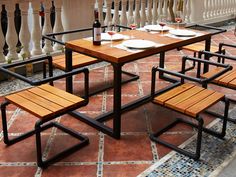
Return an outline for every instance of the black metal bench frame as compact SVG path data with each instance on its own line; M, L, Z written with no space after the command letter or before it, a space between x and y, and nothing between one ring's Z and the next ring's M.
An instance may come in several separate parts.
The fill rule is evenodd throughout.
M8 100L4 101L1 105L2 123L3 127L4 143L9 146L14 144L27 138L35 134L36 138L37 162L38 166L42 168L47 168L51 164L69 155L85 146L89 144L89 139L85 136L69 128L62 125L55 121L53 122L48 122L62 115L72 111L80 107L84 106L88 104L88 82L89 74L88 69L84 68L85 69L76 69L70 72L56 76L40 80L34 81L10 70L7 69L18 66L33 62L36 62L44 60L48 60L49 66L52 61L52 56L45 56L43 57L37 57L29 60L18 62L11 64L7 64L0 67L0 71L1 71L16 78L24 81L32 85L40 85L46 83L69 76L80 73L84 73L85 77L84 88L85 88L84 101L79 106L68 109L64 111L60 111L60 112L44 119L40 119L35 123L35 127L34 129L19 136L11 139L9 139L7 125L6 112L6 108L10 103ZM68 134L80 140L79 144L74 145L46 160L42 159L41 135L41 132L52 127L56 127Z
M229 103L228 99L225 97L221 100L225 102L224 114L221 116L223 119L222 129L221 132L217 132L213 130L203 127L204 121L202 117L199 114L195 117L187 116L191 118L192 118L198 122L197 124L190 121L188 121L182 118L177 118L172 122L160 130L154 133L150 133L150 139L155 142L159 143L167 147L196 160L200 159L201 144L202 136L202 132L205 132L213 136L223 139L226 133L227 118L228 116ZM232 69L232 67L228 65L216 63L209 61L205 60L201 60L197 58L183 57L182 64L182 69L181 73L169 71L159 67L153 67L152 72L152 83L151 92L152 100L157 96L155 87L156 75L157 71L171 75L177 77L178 77L182 80L176 84L172 84L170 87L162 89L158 94L159 95L180 85L184 83L185 79L196 82L201 84L203 88L207 88L207 83L219 76L223 74ZM168 130L173 127L179 123L183 123L195 128L197 128L197 142L195 154L186 150L180 148L170 143L160 139L159 136L161 135ZM187 59L188 60L204 63L205 64L209 64L222 67L226 68L210 78L206 79L202 79L189 76L185 75L184 73L186 72L185 67ZM161 105L154 102L153 103L166 108L173 111L178 112L178 111ZM186 115L180 112L179 113Z

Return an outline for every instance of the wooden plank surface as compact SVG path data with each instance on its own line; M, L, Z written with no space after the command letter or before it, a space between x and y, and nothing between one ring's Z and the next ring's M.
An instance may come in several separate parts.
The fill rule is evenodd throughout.
M132 61L148 56L156 54L160 52L166 51L187 45L193 43L197 42L202 41L210 37L211 35L209 32L201 31L201 35L199 35L189 38L185 39L181 39L173 38L166 36L160 36L160 34L154 34L147 32L135 30L131 30L133 31L125 31L120 33L126 35L130 36L130 32L135 38L136 39L140 39L149 40L154 42L158 44L162 44L164 45L160 46L157 47L139 51L135 53L114 47L110 47L110 44L108 43L97 46L96 46L91 43L93 42L86 39L79 39L66 42L66 48L72 49L74 51L95 57L105 61L117 63L124 63ZM113 45L115 46L118 44L122 43L124 40L120 41L113 41ZM190 29L193 31L195 30ZM195 31L198 32L200 31Z
M214 75L218 73L224 69L225 68L219 67L214 67L216 68L212 68L207 72L201 75L202 78L209 78ZM218 78L219 78L218 76L217 80L213 81L214 82L218 82Z
M59 110L63 109L63 107L55 103L45 99L40 96L28 91L29 90L24 90L26 91L19 92L18 95L20 95L20 96L25 98L26 99L31 100L29 101L33 102L38 105L53 112L55 112Z
M219 80L218 83L224 85L228 86L226 85L228 85L230 81L234 80L236 77L236 70L232 70L232 72Z
M217 102L224 97L224 95L220 93L216 92L212 94L205 98L201 100L197 103L190 107L185 111L185 113L191 116L196 117L196 115L203 111L204 110L208 108Z
M73 102L66 100L56 95L46 91L40 88L36 87L29 89L29 91L37 95L41 96L41 97L50 101L58 104L63 107L68 107L72 105L73 104L74 104Z
M69 101L70 102L76 103L84 101L84 99L78 96L71 94L67 92L54 87L47 84L44 84L38 87L44 90L47 92L51 93L59 97Z
M175 108L175 105L179 104L184 101L188 99L190 99L195 95L202 91L203 89L204 91L204 88L197 86L195 86L186 91L180 94L165 102L165 105L171 108Z
M201 43L194 43L196 44L192 44L185 46L183 46L182 49L188 50L193 52L197 52L203 50L205 50L205 44ZM213 46L211 45L210 51L214 53L218 51L219 51L219 47L217 46Z
M195 86L192 84L187 83L185 84L184 84L180 86L174 88L154 98L154 102L155 102L162 105L168 100L180 94L193 87Z
M12 94L5 97L7 100L13 103L20 108L21 108L36 116L40 118L43 117L45 117L53 113L49 110L27 99L26 99L18 94L17 92L16 94Z

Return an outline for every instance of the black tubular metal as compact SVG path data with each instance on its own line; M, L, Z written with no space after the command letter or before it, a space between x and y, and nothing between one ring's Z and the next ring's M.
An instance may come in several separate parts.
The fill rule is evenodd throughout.
M211 37L205 40L205 51L210 51L211 43ZM203 73L204 71L204 73L208 72L209 68L209 64L208 63L204 63ZM207 54L205 54L205 60L209 60L210 58L211 57Z
M198 160L200 157L201 143L202 137L203 123L204 123L202 118L199 116L197 116L196 119L198 121L198 125L194 125L196 126L198 130L197 141L195 153L190 152L186 150L180 148L170 143L159 138L160 134L161 135L168 130L173 127L177 124L183 122L181 123L185 123L189 125L190 125L189 122L185 121L182 121L183 119L178 118L174 121L169 124L156 132L152 134L150 134L150 139L155 142L161 144L174 150L189 157L195 159L193 160ZM192 123L191 121L190 123Z
M157 70L163 73L169 74L175 76L185 79L196 82L201 83L203 82L203 79L197 78L196 78L189 76L176 72L166 70L162 68L158 67Z
M151 98L153 99L155 95L155 90L156 76L157 68L155 67L152 68L152 73L151 86Z
M225 59L236 60L236 57L231 56L217 53L213 53L208 51L199 51L199 55L201 58L203 54L206 54L210 56L211 58L213 56L225 58Z
M36 147L37 151L37 162L38 166L42 168L46 168L51 164L58 161L63 158L71 154L85 146L89 144L89 139L83 135L73 130L58 123L54 122L50 122L48 128L53 127L53 126L58 128L62 131L80 140L82 142L76 143L78 144L71 146L73 147L68 148L48 159L43 161L42 156L41 138L41 134L42 130L41 125L44 123L40 120L35 123Z
M198 27L202 27L203 28L216 30L216 32L213 32L212 35L214 35L222 33L228 31L225 29L220 28L207 25L193 24L190 25L185 27L187 28L191 28L196 27L194 28Z
M2 121L3 133L4 139L4 143L8 145L9 144L8 131L7 126L6 111L6 107L9 103L8 101L4 101L1 105L1 109Z
M42 39L46 39L54 42L62 45L65 46L65 42L63 42L59 40L58 40L55 38L47 35L44 35L43 34Z
M66 72L72 71L73 70L72 63L72 50L66 48L65 50L66 60ZM66 79L66 91L70 93L73 93L73 89L72 78L73 80L72 76L68 76Z

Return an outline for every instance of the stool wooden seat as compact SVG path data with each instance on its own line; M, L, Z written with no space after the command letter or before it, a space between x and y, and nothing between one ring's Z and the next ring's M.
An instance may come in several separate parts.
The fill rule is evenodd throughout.
M46 84L35 87L31 88L8 95L5 98L5 102L1 106L2 116L2 120L4 136L4 140L5 144L10 145L20 141L34 134L36 135L37 159L38 166L44 168L56 161L57 161L66 156L87 145L89 143L89 139L81 134L70 129L56 122L51 122L43 124L58 117L64 114L74 110L88 103L84 99L49 85ZM45 130L54 126L76 138L80 140L79 143L61 152L54 156L49 159L43 161L42 158L41 141L41 137L40 133ZM13 104L37 117L39 120L35 124L35 129L22 135L10 140L8 137L7 123L6 114L6 106L9 104Z
M219 77L218 77L212 81L214 83L218 85L219 85L230 88L235 89L236 89L236 70L234 69L232 70L227 72ZM202 78L208 78L210 77L221 70L223 68L219 68L215 67L217 68L212 69L208 72L201 75Z
M194 43L196 44L186 45L188 46L184 46L181 48L189 51L196 52L200 51L205 50L205 44L201 43ZM210 51L214 53L218 53L219 51L219 47L215 46L212 46L211 44Z
M77 53L73 53L72 56L73 56L72 59L73 57L72 65L73 69L74 69L86 66L100 62L95 58L81 54ZM54 67L55 67L64 71L66 70L65 61L65 55L57 55L59 56L55 56L51 57L53 58L52 62Z
M154 98L153 102L172 109L185 114L192 117L195 117L202 112L223 98L224 98L224 95L215 91L211 90L208 90L198 86L191 84L186 83L180 86L176 87L171 90L164 93Z
M222 139L225 135L227 119L228 111L228 106L229 104L224 95L215 91L206 89L193 84L187 83L173 88L172 89L157 96L153 99L153 103L157 104L164 107L183 114L192 118L198 122L197 124L192 121L188 121L187 119L176 118L174 122L172 122L165 127L150 135L150 139L154 141L170 148L176 151L196 160L200 158L201 143L202 135L202 131ZM197 128L198 136L197 134L196 152L194 153L188 151L180 148L174 145L159 138L159 136L177 124L181 122L193 127ZM221 132L217 132L204 127L203 128L204 122L200 114L213 105L220 101L226 101L225 109L223 119L223 124Z

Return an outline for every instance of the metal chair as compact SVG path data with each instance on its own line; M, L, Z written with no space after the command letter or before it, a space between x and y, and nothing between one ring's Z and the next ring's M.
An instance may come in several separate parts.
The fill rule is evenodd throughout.
M201 143L202 137L202 131L219 138L223 138L226 133L226 128L228 113L229 103L227 98L221 93L211 90L207 89L207 83L232 69L232 67L228 65L213 62L196 58L183 57L182 64L182 69L181 73L166 70L162 68L158 67L152 69L152 85L151 89L152 101L153 103L184 115L188 118L176 118L174 122L172 122L160 130L150 135L151 140L161 144L170 148L176 151L196 160L200 158ZM180 122L184 123L192 127L197 128L197 141L195 154L186 150L180 148L174 145L169 142L162 140L159 136ZM225 101L225 105L223 117L223 123L221 131L219 132L203 127L204 121L202 114L204 112L210 107L220 101ZM187 60L205 64L212 65L217 67L221 67L222 69L210 77L208 78L198 78L186 75L185 76L186 62ZM173 76L180 78L180 80L176 80L176 82L169 86L163 89L156 91L155 83L156 79L156 75L157 71ZM196 82L202 85L202 87L192 83L185 83L184 84L185 80ZM188 119L194 119L189 121Z
M1 104L2 122L3 127L4 143L9 146L14 144L27 138L35 134L36 138L37 162L38 166L44 168L48 167L51 164L67 156L76 151L89 144L89 139L85 136L55 121L50 121L64 114L69 113L74 110L86 105L88 102L88 69L77 69L67 73L52 77L40 80L34 80L13 72L9 68L14 67L21 66L33 62L38 62L42 61L47 60L50 66L52 65L52 56L41 57L35 58L28 60L7 65L0 66L0 71L16 78L24 81L36 87L34 87L13 93L5 96L5 101ZM56 127L68 134L78 139L79 141L77 144L53 156L46 160L43 160L42 156L41 139L41 132L51 127ZM9 104L15 105L25 111L37 117L39 120L35 123L35 127L34 129L19 136L11 139L9 139L8 133L6 113L6 109ZM85 76L84 88L85 92L85 97L83 98L76 96L47 84L48 82L59 79L79 73L83 73Z

